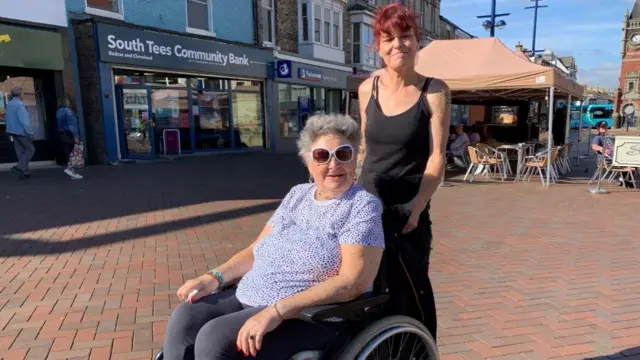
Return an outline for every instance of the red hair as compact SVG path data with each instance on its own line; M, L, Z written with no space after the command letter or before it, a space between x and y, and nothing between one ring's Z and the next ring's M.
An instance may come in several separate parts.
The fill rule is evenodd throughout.
M420 28L418 24L418 14L415 13L409 10L406 6L395 3L391 3L382 8L377 14L373 23L374 45L377 47L381 40L383 34L391 35L395 32L400 33L404 33L412 30L418 42L420 39Z

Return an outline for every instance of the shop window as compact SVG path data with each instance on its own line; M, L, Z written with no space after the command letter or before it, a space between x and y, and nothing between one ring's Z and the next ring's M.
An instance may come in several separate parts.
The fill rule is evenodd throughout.
M180 142L182 151L190 151L192 147L191 144L189 115L188 108L188 99L186 89L175 89L168 88L164 89L151 89L151 101L152 119L154 122L154 127L156 142L156 149L160 154L163 150L163 130L168 129L178 129L180 132Z
M209 90L228 90L228 80L224 79L214 78L194 78L191 82L191 87L196 90L200 90L204 89Z
M117 14L121 14L121 3L120 5L121 0L85 0L88 8L100 10L110 12Z
M232 95L233 122L236 141L235 146L240 148L253 147L264 147L263 120L261 94L260 92L234 92Z
M200 30L206 32L210 32L211 28L210 19L211 15L209 10L210 8L209 0L187 0L187 11L188 29L193 30Z
M6 104L11 100L10 94L12 88L19 87L23 89L23 102L29 114L29 118L31 127L34 132L34 140L44 140L48 139L47 126L45 115L44 102L42 91L42 80L29 77L0 77L0 134L4 134L6 127L5 118L4 120Z
M223 149L232 147L230 120L229 97L227 92L203 90L193 96L193 100L192 109L195 127L196 149Z
M233 90L250 91L260 91L261 89L261 83L260 81L250 80L231 80L231 89Z
M274 6L273 0L261 0L261 7L260 11L261 15L261 19L262 33L263 39L267 44L265 45L274 45L275 41L274 11L273 12Z
M171 87L186 87L187 83L187 78L179 77L172 75L157 74L153 73L154 74L145 74L145 84L150 85L157 85Z
M312 91L313 96L312 97L312 113L324 113L326 112L325 101L326 95L325 97L326 91L324 88L313 88Z
M299 103L310 104L311 88L304 86L285 84L278 84L278 97L280 114L279 127L279 132L280 136L298 136L300 128Z

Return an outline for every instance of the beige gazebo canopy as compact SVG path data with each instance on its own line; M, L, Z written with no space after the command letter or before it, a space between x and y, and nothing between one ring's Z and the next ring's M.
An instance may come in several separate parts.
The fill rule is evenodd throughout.
M489 98L497 100L501 98L517 100L532 100L544 98L550 88L554 88L556 97L566 97L570 95L575 99L583 96L583 87L572 80L564 76L554 67L549 67L538 65L528 60L524 55L512 51L496 38L478 38L458 40L435 40L426 47L419 51L416 69L419 73L444 80L452 90L453 97L458 100L480 101Z
M569 102L583 97L584 88L571 79L562 75L555 67L547 67L533 63L523 54L512 51L496 38L476 38L457 40L437 40L432 42L418 53L416 69L421 75L438 78L446 82L451 90L454 103L463 103L498 102L502 100L521 100L528 101L548 99L550 104L554 104L554 98L567 98ZM358 84L374 74L354 75L348 79L348 87L350 91L357 90ZM554 111L550 111L548 117L549 129L553 128ZM547 164L547 184L549 184L551 162ZM552 139L549 135L547 142L549 154L552 147ZM567 126L569 123L570 111L567 111Z

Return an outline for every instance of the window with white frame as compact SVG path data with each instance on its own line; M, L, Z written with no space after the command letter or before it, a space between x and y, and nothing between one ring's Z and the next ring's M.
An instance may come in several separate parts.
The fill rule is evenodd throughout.
M310 24L309 21L309 17L308 4L306 3L302 3L301 6L301 19L302 25L301 23L302 31L302 41L309 41L309 28Z
M86 0L87 7L99 10L111 12L118 14L121 13L121 7L120 0Z
M186 0L187 4L187 27L190 29L195 29L204 31L208 32L211 31L210 16L210 7L209 0Z
M273 45L275 37L274 14L274 6L273 0L261 0L261 7L260 11L262 32L263 40L268 43Z
M375 67L380 67L380 59L378 54L371 46L374 41L373 29L369 24L359 22L353 24L353 29L352 33L353 39L352 43L353 45L352 53L353 59L352 58L354 64L360 64Z
M324 45L330 45L331 37L331 9L325 8L324 7L323 28L324 32L323 41Z
M334 10L333 13L333 42L332 46L335 47L339 47L340 45L340 35L341 33L340 28L341 30L340 14L339 12Z
M338 49L342 49L342 16L343 14L341 2L328 0L299 0L300 6L300 15L299 24L301 29L300 38L302 42L310 42ZM309 34L314 34L311 40Z
M313 31L314 35L314 42L319 43L321 42L321 24L322 22L321 17L322 13L321 9L322 9L321 5L315 4L314 5L313 9L314 17L314 25L313 23L314 29Z

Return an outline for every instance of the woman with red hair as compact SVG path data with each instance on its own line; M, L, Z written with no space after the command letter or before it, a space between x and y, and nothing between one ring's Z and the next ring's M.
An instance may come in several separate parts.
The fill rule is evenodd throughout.
M445 167L446 142L449 134L450 104L450 90L443 81L418 74L414 68L419 47L420 31L417 21L417 16L406 7L398 4L390 4L381 9L374 21L374 45L386 66L363 82L358 90L363 140L359 157L363 165L358 181L368 191L378 196L384 205L383 222L387 247L381 267L383 275L378 283L383 289L388 289L390 294L389 311L396 315L407 315L422 321L436 340L437 325L435 301L431 284L428 277L428 270L432 236L429 208L430 200L437 189Z

